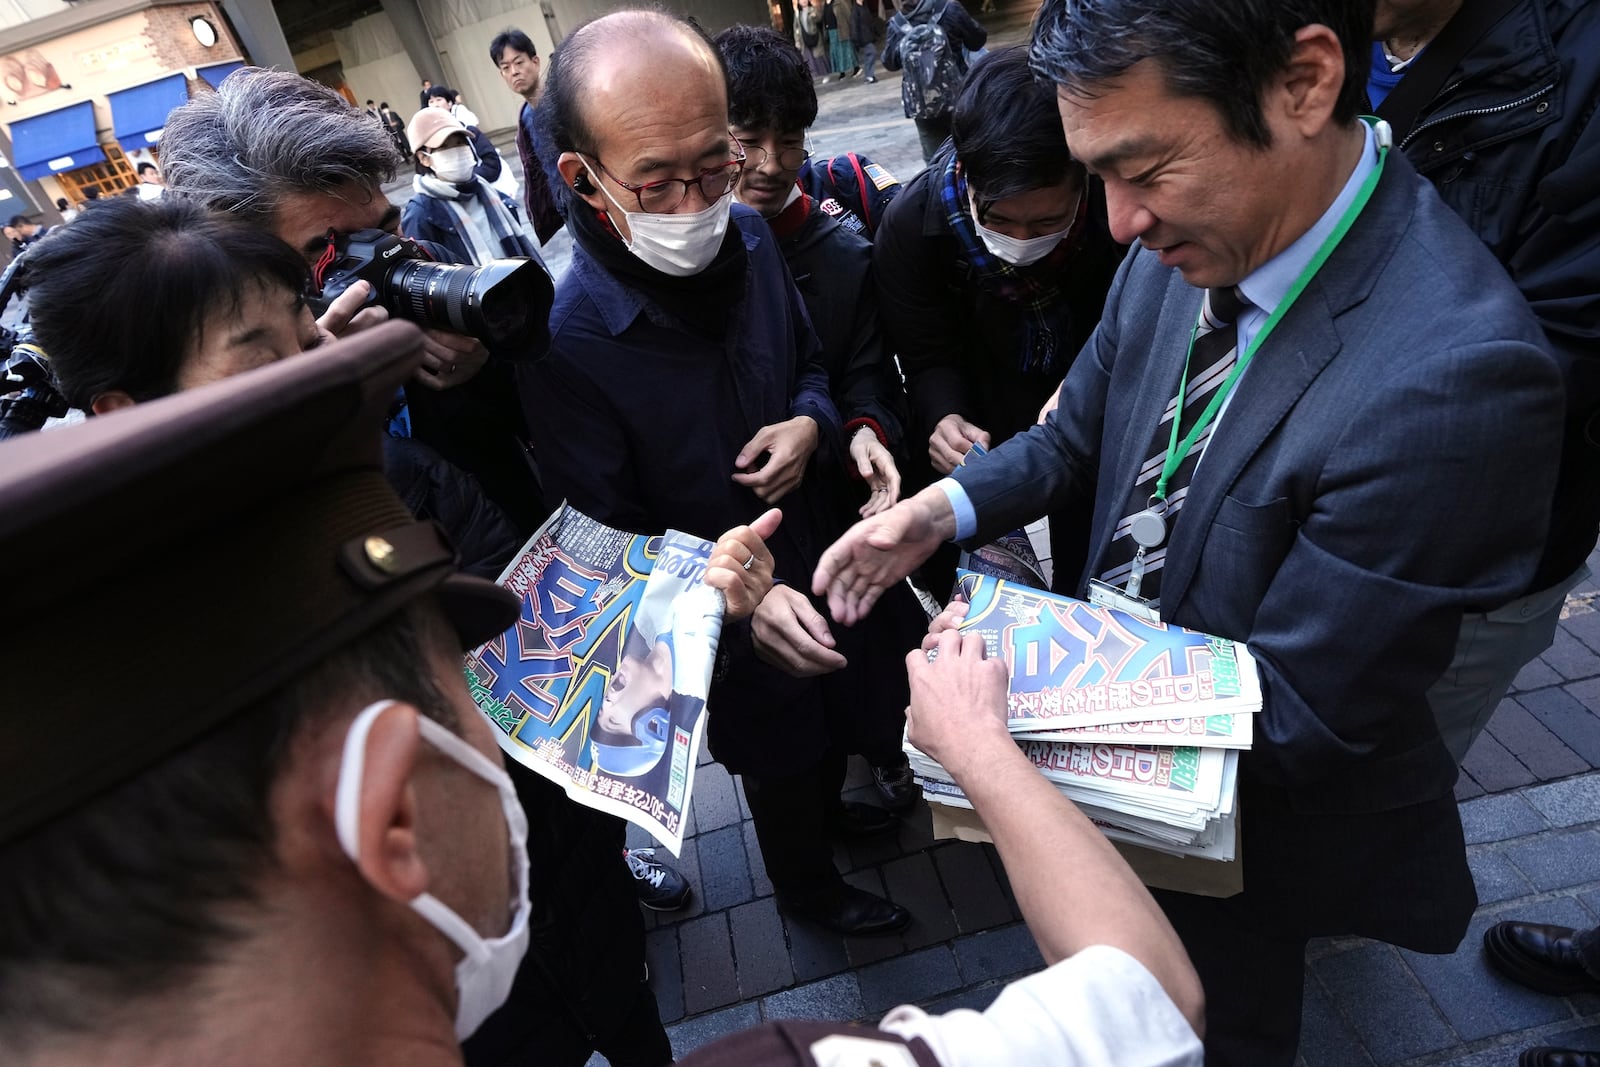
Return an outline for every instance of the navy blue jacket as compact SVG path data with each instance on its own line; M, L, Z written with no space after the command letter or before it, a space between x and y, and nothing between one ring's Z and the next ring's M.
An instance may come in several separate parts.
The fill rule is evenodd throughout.
M1530 589L1546 589L1578 568L1595 545L1600 513L1600 203L1595 176L1600 170L1600 67L1600 6L1586 0L1523 0L1501 18L1447 76L1440 94L1421 109L1413 130L1396 132L1398 147L1492 251L1529 302L1563 367L1568 391L1566 434L1547 547Z
M565 500L600 521L625 530L656 534L672 527L710 539L757 517L768 508L752 491L731 481L736 455L760 428L804 414L816 420L821 436L815 462L838 462L841 429L815 336L772 232L757 212L734 204L731 224L742 233L748 255L744 292L721 342L706 338L606 270L577 244L552 310L550 355L529 369L525 402L549 501ZM754 658L745 626L725 630L710 733L712 750L732 771L765 774L793 773L815 764L825 745L817 681L792 678ZM829 530L814 471L781 503L785 519L771 546L777 578L805 591Z

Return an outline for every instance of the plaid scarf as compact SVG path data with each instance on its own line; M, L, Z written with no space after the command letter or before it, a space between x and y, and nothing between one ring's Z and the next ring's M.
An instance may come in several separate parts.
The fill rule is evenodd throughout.
M977 225L969 210L969 188L956 154L949 151L940 179L940 194L952 230L960 247L958 260L970 268L981 289L999 299L1020 306L1026 313L1024 342L1020 355L1020 369L1025 372L1054 372L1062 354L1060 336L1065 333L1071 309L1059 283L1067 254L1080 237L1086 215L1087 196L1081 197L1075 221L1056 249L1039 263L1022 270L990 253L977 232Z

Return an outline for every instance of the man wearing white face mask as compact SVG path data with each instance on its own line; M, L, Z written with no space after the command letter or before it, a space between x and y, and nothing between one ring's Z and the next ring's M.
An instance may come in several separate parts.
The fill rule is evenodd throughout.
M419 171L413 181L414 194L401 213L401 229L408 237L437 243L452 252L456 262L481 264L492 259L535 256L536 239L519 217L517 204L476 173L479 162L470 131L445 110L431 107L420 110L409 123L407 135Z
M421 332L394 322L283 361L59 431L6 443L0 471L0 551L34 550L37 566L8 584L8 604L39 624L10 645L33 669L7 682L0 770L0 1062L31 1067L89 1063L461 1067L460 1044L507 996L540 915L531 908L527 824L488 723L474 705L462 674L461 651L501 633L518 615L518 598L489 582L457 574L453 549L434 523L415 520L384 479L378 425L395 391L423 360ZM729 619L749 612L770 586L770 558L759 536L742 529L719 538L705 580L724 591ZM115 633L84 671L81 646L55 637L86 611ZM544 1033L524 1056L567 1063ZM109 545L83 539L102 522L125 532Z
M991 448L1030 426L1099 320L1105 296L1123 251L1108 234L1103 192L1067 150L1052 89L1033 80L1024 47L997 51L974 66L954 110L951 142L904 189L885 214L874 242L874 262L884 328L905 370L913 420L912 439L923 442L907 472L909 492L954 469L975 443ZM1052 555L1070 582L1085 552L1070 522L1052 523ZM954 551L938 567L953 565Z
M724 628L720 667L709 700L711 753L743 779L768 873L784 908L846 933L892 933L910 922L905 909L846 884L834 866L829 835L892 829L895 820L843 808L830 758L839 724L830 723L817 678L846 666L829 625L798 583L821 546L825 508L811 464L843 460L840 423L814 333L771 230L755 211L733 203L734 186L749 157L730 132L726 81L719 55L695 28L665 13L620 12L578 28L551 58L538 111L541 144L555 152L575 251L551 314L551 354L531 373L526 398L543 475L551 492L611 526L642 532L673 528L698 533L751 519L770 503L782 503L787 518L772 545L779 581L748 625Z

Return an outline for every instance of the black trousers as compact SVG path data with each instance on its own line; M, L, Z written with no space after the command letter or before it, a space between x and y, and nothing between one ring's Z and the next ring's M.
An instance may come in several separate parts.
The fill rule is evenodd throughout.
M626 829L620 820L574 803L559 788L516 762L507 766L529 819L530 895L533 907L530 923L530 945L506 1002L462 1045L466 1067L582 1067L597 1050L615 1067L661 1067L672 1062L672 1053L653 992L646 983L644 928L633 879L622 857Z
M831 841L827 829L827 815L840 805L840 793L846 773L846 756L842 750L828 750L818 763L798 774L780 777L744 775L742 780L767 873L778 895L803 896L829 891L843 882L834 864Z
M1205 1064L1209 1067L1292 1067L1298 1049L1301 1023L1307 936L1270 930L1253 918L1247 894L1221 899L1153 889L1152 893L1180 937L1201 980L1206 999Z
M919 119L913 120L916 126L924 162L929 162L942 144L951 135L952 119L949 115L938 119Z

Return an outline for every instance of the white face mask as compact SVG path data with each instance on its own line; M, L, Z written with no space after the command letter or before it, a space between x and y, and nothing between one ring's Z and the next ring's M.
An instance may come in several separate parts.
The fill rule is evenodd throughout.
M430 168L437 177L444 181L457 184L464 184L472 179L477 163L477 159L471 146L460 146L453 148L434 150L430 152Z
M526 847L527 821L507 773L462 739L427 717L419 717L420 735L450 759L497 787L507 827L510 855L516 877L514 910L505 933L489 940L483 937L460 915L433 895L424 893L409 902L412 909L464 952L455 972L458 1000L455 1024L457 1039L465 1040L505 1001L529 943L529 867ZM354 719L346 737L336 792L336 828L341 846L353 863L358 859L360 800L367 737L374 720L396 702L384 699L367 707Z
M699 212L680 214L657 214L626 211L606 189L604 183L596 177L595 182L603 194L624 218L631 236L623 242L630 252L647 265L666 274L679 277L693 276L706 269L717 256L729 225L732 197L726 194ZM584 159L592 174L598 169Z
M998 258L1015 266L1028 266L1050 254L1070 230L1070 226L1061 232L1025 239L1017 239L984 226L980 219L975 202L969 194L969 203L979 237L989 252Z

